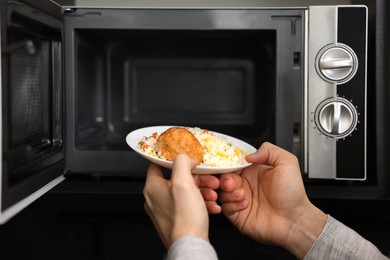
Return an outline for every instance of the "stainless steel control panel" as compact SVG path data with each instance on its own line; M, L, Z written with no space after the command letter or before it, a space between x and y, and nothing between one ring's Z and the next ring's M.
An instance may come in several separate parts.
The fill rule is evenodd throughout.
M307 37L308 54L307 59L307 80L305 88L305 117L306 122L305 163L305 170L310 178L333 179L366 180L366 59L367 25L367 8L363 6L313 6L308 8Z

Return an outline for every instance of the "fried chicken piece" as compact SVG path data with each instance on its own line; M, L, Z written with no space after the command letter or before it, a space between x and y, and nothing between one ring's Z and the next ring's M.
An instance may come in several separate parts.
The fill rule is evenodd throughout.
M195 136L191 132L184 128L180 127L171 127L161 134L158 138L155 145L155 150L168 160L172 161L177 155L183 153L189 156L190 158L197 159L199 163L203 162L203 157L204 151L202 146Z

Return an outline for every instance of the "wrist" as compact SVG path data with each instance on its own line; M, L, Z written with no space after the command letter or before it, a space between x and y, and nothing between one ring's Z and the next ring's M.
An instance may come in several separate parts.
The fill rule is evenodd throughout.
M319 209L312 204L310 204L308 210L305 210L303 215L293 224L288 237L285 247L288 250L293 254L299 259L303 259L318 237L321 233L326 223L327 219L327 215Z
M168 248L176 241L184 237L196 237L206 241L209 242L208 231L208 229L198 228L194 227L190 227L184 228L174 229L171 235L171 236L170 240L168 244Z

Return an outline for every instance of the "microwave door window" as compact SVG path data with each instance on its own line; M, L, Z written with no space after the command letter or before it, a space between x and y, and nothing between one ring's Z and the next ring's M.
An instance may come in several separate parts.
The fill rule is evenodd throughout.
M50 71L49 57L50 43L45 39L36 37L33 41L33 50L21 49L12 53L9 60L10 74L9 82L11 87L9 91L10 97L10 116L11 120L10 131L12 154L12 166L16 168L40 157L44 157L49 155L46 151L50 146L50 134L51 129L49 116L51 112L49 96L50 75L47 73ZM22 175L32 174L34 169L29 167L32 172L27 170L19 171L13 171L11 178L23 177ZM15 44L26 38L32 39L34 35L25 35L21 34L19 39L12 39Z
M41 141L48 138L48 127L47 120L49 111L47 94L48 84L48 75L41 73L48 70L47 65L44 61L48 53L48 44L44 42L34 48L36 53L29 53L22 51L12 54L10 60L11 76L10 80L12 85L11 92L11 124L12 130L11 135L12 145L16 147L20 143L28 139L31 141L30 149L35 146Z

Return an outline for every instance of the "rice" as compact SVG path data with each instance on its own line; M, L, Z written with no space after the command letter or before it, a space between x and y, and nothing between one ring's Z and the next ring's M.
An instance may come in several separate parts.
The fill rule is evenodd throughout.
M208 130L201 129L197 127L194 128L186 127L198 140L202 146L204 150L204 160L200 164L200 166L218 167L222 167L237 166L242 165L246 163L245 157L247 156L247 153L241 149L235 146L227 140L227 138ZM155 151L154 147L160 133L155 132L150 136L146 137L145 135L139 142L137 147L147 155L162 159L166 159Z

